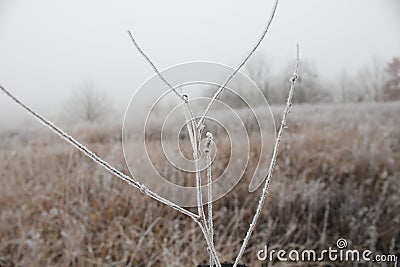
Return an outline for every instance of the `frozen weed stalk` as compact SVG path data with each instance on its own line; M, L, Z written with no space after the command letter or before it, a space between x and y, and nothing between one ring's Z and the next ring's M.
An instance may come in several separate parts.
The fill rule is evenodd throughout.
M131 32L127 31L133 44L138 51L149 64L157 75L179 98L183 102L186 127L189 136L195 168L197 209L197 214L188 210L150 190L146 185L138 182L135 178L125 174L94 153L74 138L35 111L0 85L0 90L26 111L43 124L86 156L115 176L119 178L138 190L145 195L176 210L181 213L191 218L198 226L201 230L204 237L209 255L209 266L241 266L239 263L243 255L249 241L251 235L254 230L265 201L267 195L270 182L276 161L282 136L287 124L287 117L290 111L292 104L292 100L298 75L299 53L299 49L297 46L297 59L295 69L293 76L290 80L290 88L286 104L272 154L267 176L265 180L263 188L256 211L234 263L221 263L220 259L214 246L214 240L212 196L213 192L212 183L212 146L216 141L210 131L206 133L205 143L201 149L201 139L205 125L205 119L211 108L222 92L259 47L266 35L271 25L278 6L279 0L275 0L269 17L265 27L257 41L248 54L234 70L225 81L215 92L201 117L196 120L189 102L190 96L178 91L163 76L156 66L144 52L141 48ZM204 207L205 203L203 201L201 172L199 162L201 151L205 154L206 158L207 196L207 217Z

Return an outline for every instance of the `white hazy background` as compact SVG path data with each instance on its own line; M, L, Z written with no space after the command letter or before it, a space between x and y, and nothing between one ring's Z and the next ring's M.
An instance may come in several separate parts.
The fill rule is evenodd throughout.
M62 110L59 106L84 80L91 80L100 88L105 89L112 98L120 119L132 95L143 82L154 73L133 47L125 30L132 30L139 43L160 69L190 61L212 61L236 67L256 41L264 27L272 6L272 0L264 1L249 0L245 1L212 0L194 1L173 0L167 1L56 1L0 0L0 83L43 114L57 121ZM282 0L270 31L256 56L266 56L273 67L281 68L294 58L296 42L300 44L302 57L314 63L322 76L332 79L343 70L354 71L370 62L375 57L387 62L393 57L400 55L400 3L396 0ZM0 93L0 129L10 127L18 121L32 122L17 106Z

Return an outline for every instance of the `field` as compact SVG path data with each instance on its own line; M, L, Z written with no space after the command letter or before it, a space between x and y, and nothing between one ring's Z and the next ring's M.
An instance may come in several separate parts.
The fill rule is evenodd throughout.
M6 132L0 135L0 266L196 266L207 262L208 256L201 231L190 219L149 199L107 173L69 145L47 130L39 127L39 130ZM325 249L336 244L337 238L345 238L352 249L368 249L377 253L400 255L400 102L374 104L295 105L289 119L289 127L284 135L277 164L264 210L242 261L251 266L262 266L255 254L267 244L272 249ZM244 179L226 196L215 203L214 219L216 247L222 261L232 261L236 255L256 207L260 190L250 194L248 190L248 178L245 173ZM120 125L78 125L69 131L73 136L120 169L128 173L122 153ZM279 122L283 107L273 107L273 114ZM334 266L347 266L345 261ZM283 266L276 262L274 266Z

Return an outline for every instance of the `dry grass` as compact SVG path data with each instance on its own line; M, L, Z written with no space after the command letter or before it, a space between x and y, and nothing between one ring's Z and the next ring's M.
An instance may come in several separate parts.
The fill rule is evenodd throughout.
M48 265L71 266L195 266L208 260L205 243L201 232L191 220L147 198L101 170L65 143L46 131L37 131L28 133L2 134L0 142L0 266L41 266ZM335 244L337 238L342 237L349 241L351 248L370 249L377 252L400 254L400 103L328 106L295 106L290 118L288 132L284 137L278 162L265 209L244 257L244 261L252 266L260 266L255 253L268 243L271 248L291 248L324 249ZM222 260L233 261L254 212L259 191L252 195L247 192L248 180L246 176L229 195L215 203L215 222L216 248ZM121 149L119 127L86 126L73 129L75 136L90 148L127 173ZM279 119L281 108L274 108L274 112Z

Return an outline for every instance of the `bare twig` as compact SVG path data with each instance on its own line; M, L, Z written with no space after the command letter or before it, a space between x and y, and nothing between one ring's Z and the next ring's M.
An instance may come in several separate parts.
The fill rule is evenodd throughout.
M145 60L149 63L153 70L168 87L179 97L185 102L187 102L187 98L186 100L181 93L180 93L175 89L173 87L161 74L157 67L155 65L150 59L144 52L141 48L138 43L135 39L131 31L128 30L127 32L133 44Z
M208 201L208 221L209 233L211 241L211 242L214 246L214 239L213 218L213 209L212 204L213 206L212 191L212 168L211 149L211 145L213 141L213 137L211 133L207 131L206 137L207 135L207 140L205 145L204 152L206 153L207 179L207 185L208 191L207 189ZM210 256L210 266L214 266L213 265L214 260L211 254Z
M51 122L32 109L26 105L16 97L0 85L0 90L6 94L9 97L16 103L24 109L36 119L39 121L77 149L82 152L96 163L105 169L113 175L117 177L126 182L133 187L140 190L144 194L192 218L193 220L197 221L199 220L199 216L162 197L148 189L144 185L139 183L133 178L123 173L112 166L107 162L98 156L93 152L73 138Z
M201 135L200 134L195 125L195 121L192 121L192 127L197 131L197 135L195 136L196 140L196 145L193 155L195 160L196 172L196 181L197 197L197 201L198 213L200 217L198 224L201 225L202 230L207 242L208 249L210 253L210 259L211 257L218 267L222 266L221 265L214 246L212 235L212 231L208 224L207 219L205 215L203 204L201 187L202 187L200 170L199 165L199 151L198 149L200 144L200 140L196 139Z
M253 232L267 196L270 182L272 176L276 161L279 150L280 143L284 130L287 126L287 117L290 112L290 109L292 105L292 100L295 88L295 85L298 78L299 54L299 47L297 44L296 57L296 63L294 72L293 76L290 80L291 85L290 88L285 108L283 114L280 127L277 135L268 173L265 182L259 201L257 209L252 221L247 232L237 257L234 264L234 267L238 265L240 260L243 255L249 241L249 239L252 233Z
M261 35L256 43L245 58L244 59L228 78L223 85L219 87L219 88L214 95L202 116L199 120L197 126L197 127L201 127L201 126L204 122L205 118L218 97L238 72L247 62L254 53L258 48L262 42L268 32L269 29L275 16L279 1L280 0L275 0L273 6L272 10L266 25Z

